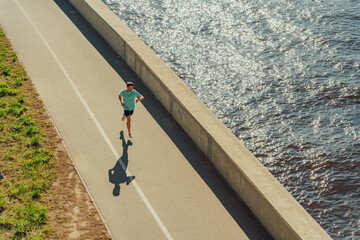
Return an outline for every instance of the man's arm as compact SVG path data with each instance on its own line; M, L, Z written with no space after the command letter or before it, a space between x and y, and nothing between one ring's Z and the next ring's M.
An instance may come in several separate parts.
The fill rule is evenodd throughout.
M141 94L136 101L136 104L138 101L142 101L144 98Z
M122 106L124 106L124 104L123 104L121 96L119 94L119 99Z

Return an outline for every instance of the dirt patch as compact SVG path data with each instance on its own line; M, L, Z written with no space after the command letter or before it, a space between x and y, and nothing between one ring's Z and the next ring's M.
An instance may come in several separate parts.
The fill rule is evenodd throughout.
M46 205L49 206L49 223L53 225L60 239L69 239L73 240L82 239L111 239L91 200L78 175L62 143L59 141L55 155L57 159L54 168L56 172L56 177L51 188L48 192L48 196L45 201Z

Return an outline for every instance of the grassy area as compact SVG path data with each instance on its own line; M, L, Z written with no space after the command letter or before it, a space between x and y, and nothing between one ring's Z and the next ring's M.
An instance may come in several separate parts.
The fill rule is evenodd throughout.
M43 199L51 185L55 175L52 167L54 163L53 153L59 140L53 130L49 130L51 125L44 109L41 102L31 84L23 67L1 28L0 29L0 171L4 178L0 180L0 239L41 239L56 238L56 234L48 222L48 207Z

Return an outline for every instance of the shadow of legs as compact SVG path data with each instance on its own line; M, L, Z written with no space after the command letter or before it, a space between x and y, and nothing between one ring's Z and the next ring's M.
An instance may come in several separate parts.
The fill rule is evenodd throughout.
M120 185L119 184L115 184L115 186L113 190L113 195L115 196L119 196L120 194Z
M133 144L129 141L126 142L124 136L123 131L121 131L120 134L120 139L122 140L123 152L122 156L118 159L114 167L108 171L109 181L111 183L115 185L113 191L113 195L115 196L119 196L120 194L120 184L125 183L128 185L135 179L135 176L127 176L126 170L128 165L128 147L132 145Z

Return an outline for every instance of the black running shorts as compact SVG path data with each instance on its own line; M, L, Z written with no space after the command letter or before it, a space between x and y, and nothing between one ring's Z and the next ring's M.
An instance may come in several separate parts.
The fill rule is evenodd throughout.
M124 115L127 116L131 116L133 114L134 110L124 110Z

